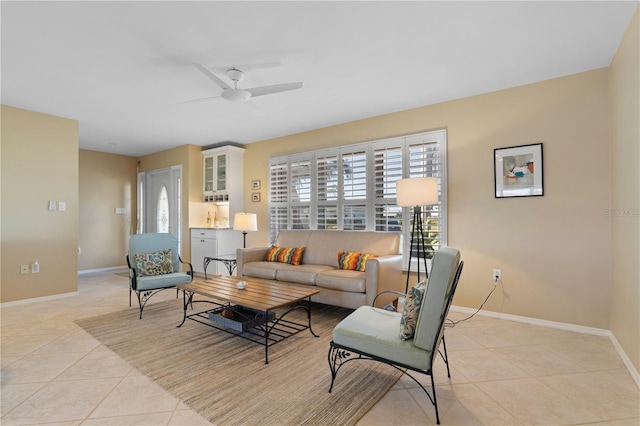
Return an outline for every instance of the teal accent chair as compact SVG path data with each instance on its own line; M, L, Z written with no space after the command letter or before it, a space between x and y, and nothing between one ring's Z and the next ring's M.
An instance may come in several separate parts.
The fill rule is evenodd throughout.
M138 298L141 320L144 307L149 298L160 291L171 288L175 288L179 284L192 282L193 278L193 268L191 263L183 262L179 255L178 239L170 233L146 233L132 235L129 240L129 252L126 258L129 269L130 282L129 301L131 307L131 293L135 292ZM174 272L160 275L142 275L136 266L135 254L152 253L164 250L171 250L171 260ZM187 265L189 270L186 272L181 272L181 264Z
M333 389L335 379L340 368L349 362L355 360L371 360L385 363L404 373L416 382L427 395L435 409L437 423L440 424L433 373L433 365L439 353L446 365L448 377L450 377L449 365L444 336L445 322L463 266L458 249L443 247L433 256L432 267L416 322L414 337L409 340L401 340L400 335L401 313L391 311L370 306L362 306L349 315L334 328L332 341L329 348L328 359L332 377L329 392ZM431 394L416 378L411 375L410 370L431 376Z

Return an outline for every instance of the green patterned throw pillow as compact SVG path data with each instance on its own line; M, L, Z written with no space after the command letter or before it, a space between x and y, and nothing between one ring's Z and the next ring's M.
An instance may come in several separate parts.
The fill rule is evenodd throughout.
M171 250L164 250L151 253L135 253L135 260L137 272L142 276L152 276L173 273L173 266L171 258Z
M413 338L419 313L426 290L427 281L422 281L411 288L406 298L403 309L400 325L400 336L402 340L408 340Z

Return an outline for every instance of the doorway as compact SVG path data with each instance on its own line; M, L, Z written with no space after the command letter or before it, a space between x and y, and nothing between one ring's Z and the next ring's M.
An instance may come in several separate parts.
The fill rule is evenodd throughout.
M139 184L139 232L150 233L172 233L180 242L181 228L181 191L182 165L139 173Z

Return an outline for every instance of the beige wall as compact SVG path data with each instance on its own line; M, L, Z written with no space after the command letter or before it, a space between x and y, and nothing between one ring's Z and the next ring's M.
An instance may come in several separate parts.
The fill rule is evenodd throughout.
M180 165L182 166L182 193L181 252L181 256L184 261L188 261L190 257L189 202L202 201L202 157L201 153L202 147L193 145L184 145L179 147L144 156L139 159L140 163L139 167L141 172L155 170Z
M1 267L0 271L1 293L0 301L4 303L19 300L68 293L77 292L78 192L78 125L77 121L1 105ZM20 275L20 264L30 264L36 260L40 261L40 273ZM66 211L47 211L47 200L66 201Z
M640 8L638 8L612 62L610 72L611 114L610 118L611 138L611 183L612 265L611 283L612 297L610 320L610 328L635 367L636 371L640 371L640 263L640 172L640 53Z
M136 167L137 159L133 157L85 150L79 150L79 237L78 246L82 249L78 259L78 269L82 271L116 267L126 265L125 257L128 250L128 240L130 235L136 232L136 216L137 212L136 197L137 190L136 186L137 178ZM115 208L126 208L126 214L115 214Z
M349 123L248 145L245 156L245 188L253 178L268 182L267 161L269 157L443 128L448 130L449 244L461 249L465 262L465 268L454 304L477 308L493 287L492 268L502 268L503 284L485 306L486 310L606 329L609 325L610 241L611 223L603 214L609 203L610 180L607 172L609 151L608 104L608 69L601 69L567 77ZM493 190L493 149L537 142L544 143L544 167L545 195L540 197L495 200ZM252 203L245 194L245 209L259 214L259 233L249 233L248 246L267 244L267 196L263 189L263 203Z

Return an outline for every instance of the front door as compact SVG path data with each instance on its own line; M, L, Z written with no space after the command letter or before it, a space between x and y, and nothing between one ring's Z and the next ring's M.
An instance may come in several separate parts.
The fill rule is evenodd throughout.
M143 193L147 195L144 198L144 232L149 233L171 233L180 239L180 198L181 166L176 166L169 168L150 171L145 173L144 182L145 187Z

